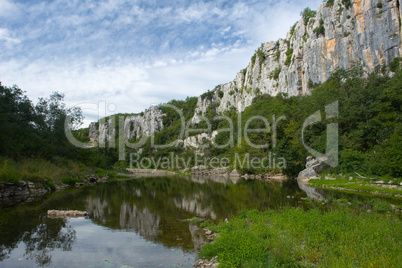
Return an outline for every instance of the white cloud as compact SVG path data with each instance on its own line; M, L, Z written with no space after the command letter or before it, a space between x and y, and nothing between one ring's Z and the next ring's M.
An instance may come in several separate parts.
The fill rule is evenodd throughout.
M21 43L21 41L17 38L12 37L12 35L9 30L4 28L0 28L0 41L4 41L9 45Z
M19 10L17 5L10 0L0 0L0 18L3 17L7 18L8 17L16 16Z
M53 90L65 92L67 104L71 106L79 103L104 101L116 104L117 108L116 113L125 112L140 112L151 105L175 99L183 99L188 96L197 96L219 84L233 80L237 72L247 65L255 49L263 42L284 38L291 25L299 19L300 11L307 6L314 8L320 4L322 0L300 1L293 0L277 1L227 2L223 6L221 1L208 2L192 1L184 6L179 6L164 2L148 1L144 4L124 0L95 2L73 1L55 1L50 4L42 2L19 6L8 0L0 0L0 18L12 10L26 13L22 16L14 18L6 28L0 28L0 42L5 42L9 46L7 51L0 54L0 80L6 85L16 84L28 93L32 100L50 95ZM95 120L96 112L86 111L90 120ZM10 45L22 48L18 50L11 49Z

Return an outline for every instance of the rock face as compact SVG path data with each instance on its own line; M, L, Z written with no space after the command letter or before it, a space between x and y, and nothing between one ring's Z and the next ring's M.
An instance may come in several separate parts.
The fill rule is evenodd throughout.
M149 109L145 110L145 112L139 115L136 115L125 117L124 122L124 131L126 140L129 140L133 138L138 138L142 135L151 136L155 132L160 131L163 127L163 118L164 114L155 106L151 106ZM95 141L101 143L110 142L115 135L115 129L116 123L119 118L114 119L110 118L104 122L92 122L89 127L89 135L92 141Z
M125 135L126 139L138 138L142 135L151 136L155 132L160 131L163 127L163 115L161 111L155 106L151 106L149 109L145 110L144 114L130 117L126 117L124 124Z
M15 205L15 204L27 201L28 199L42 196L50 191L42 185L35 185L34 183L21 181L17 183L4 183L0 182L0 208Z
M305 95L310 93L312 85L325 82L329 78L331 73L338 68L348 69L352 67L355 62L361 65L366 76L374 71L377 66L384 64L388 65L392 60L402 55L402 34L401 19L402 15L401 0L334 0L332 5L325 1L318 8L315 16L305 19L300 19L287 34L285 39L264 43L256 52L245 69L241 70L231 82L216 87L213 91L201 95L198 99L192 122L196 124L202 121L202 117L212 108L219 113L232 110L240 112L252 104L253 99L259 95L266 94L273 96L281 93L291 96ZM156 131L160 131L163 127L162 119L163 115L156 107L151 107L142 114L125 118L124 127L126 139L137 138L142 135L149 136ZM90 125L89 132L92 140L100 142L110 141L114 134L114 124L110 119L106 122L100 123L98 128L95 122ZM196 137L184 142L189 147L196 147L200 145Z
M322 173L331 167L330 165L325 162L329 159L325 156L315 159L309 155L306 160L306 169L302 170L299 174L298 177L303 178L308 178L313 177Z
M325 2L319 7L315 16L306 21L302 18L287 35L285 40L281 39L262 44L245 69L240 71L233 81L217 87L212 96L199 97L193 122L199 122L201 116L205 115L209 105L214 103L218 106L217 111L221 113L228 110L235 109L240 112L252 103L253 99L260 94L268 94L274 96L281 92L291 96L310 94L309 84L325 82L336 68L349 69L355 61L361 64L366 75L374 71L377 65L389 64L393 59L402 55L401 0L356 0L350 1L334 0L334 4L331 6Z

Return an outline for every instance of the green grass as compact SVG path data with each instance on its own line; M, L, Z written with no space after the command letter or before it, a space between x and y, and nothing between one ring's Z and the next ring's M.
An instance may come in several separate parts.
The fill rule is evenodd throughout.
M28 181L45 184L52 189L55 188L53 182L53 178L57 184L62 183L72 185L77 182L79 182L92 172L91 169L80 163L74 162L74 161L62 158L55 158L51 161L38 158L27 158L16 161L8 158L0 158L0 182L11 183L16 183L20 181ZM95 171L99 176L101 170L97 169Z
M276 211L272 210L261 212L254 210L241 212L238 216L230 219L228 223L221 223L210 228L219 230L219 235L213 243L207 244L203 247L200 253L200 258L211 258L217 255L221 267L398 267L402 261L400 251L402 247L402 221L396 214L371 212L367 214L367 208L352 208L342 205L335 205L330 209L323 211L316 208L307 210L286 207Z
M358 178L354 178L351 180L344 178L337 178L336 180L314 179L309 179L309 185L316 188L323 188L328 189L328 187L338 187L352 190L356 190L368 192L373 193L377 192L377 194L385 194L398 195L396 194L402 195L402 190L399 186L399 179L393 180L394 182L398 183L398 188L394 189L387 188L383 188L381 184L376 184L372 183L369 179ZM388 180L383 180L387 183Z

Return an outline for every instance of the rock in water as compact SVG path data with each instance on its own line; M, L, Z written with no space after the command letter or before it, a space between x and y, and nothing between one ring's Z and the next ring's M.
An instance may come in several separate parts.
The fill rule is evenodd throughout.
M47 212L47 216L50 218L58 218L77 217L84 217L88 216L88 212L84 211L70 210L65 211L63 210L48 210Z

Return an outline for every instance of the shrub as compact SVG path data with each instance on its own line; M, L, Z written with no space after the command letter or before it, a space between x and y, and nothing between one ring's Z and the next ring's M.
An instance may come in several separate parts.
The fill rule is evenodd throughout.
M332 7L334 4L334 0L328 0L326 3L326 7Z
M295 32L295 29L297 25L297 21L291 28L290 31L290 35L293 36Z
M290 48L286 51L286 56L287 56L286 58L285 65L288 66L290 65L293 54L293 50L294 49Z
M64 178L61 180L63 184L72 185L73 185L78 182L80 182L80 179L76 178Z
M224 96L224 92L223 91L219 89L217 92L218 97L221 98Z
M279 76L281 72L281 66L280 66L276 68L272 71L271 72L269 76L270 79L278 80L279 78Z
M342 4L347 8L345 9L349 9L350 8L352 4L351 0L342 0Z
M318 38L321 35L325 37L325 31L324 22L322 18L320 20L320 26L316 27L313 31L317 36Z
M302 11L300 15L301 15L304 21L304 25L307 26L310 19L316 15L316 11L312 10L308 7L306 8Z

